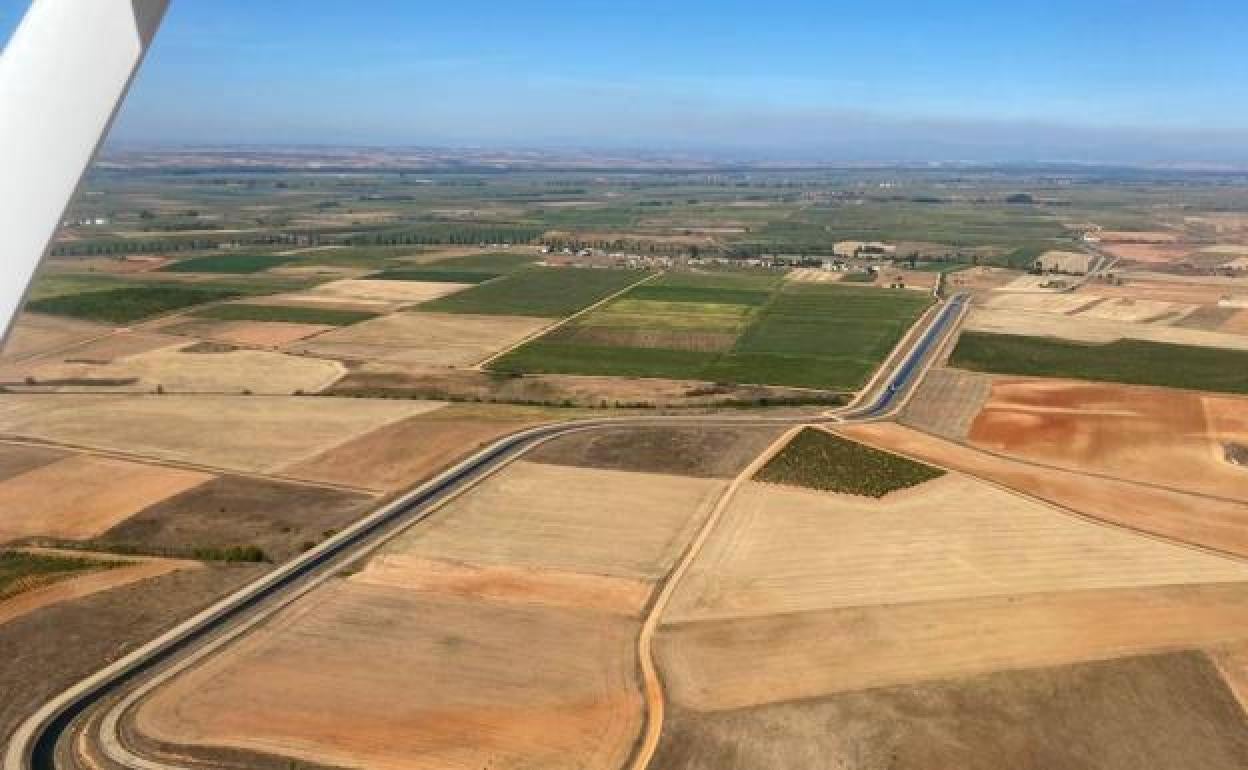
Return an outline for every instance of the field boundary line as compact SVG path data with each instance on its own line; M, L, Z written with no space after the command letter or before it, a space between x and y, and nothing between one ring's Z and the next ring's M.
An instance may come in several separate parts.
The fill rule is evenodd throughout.
M638 658L643 680L643 696L645 703L645 727L628 767L632 770L646 770L656 752L662 732L665 712L665 693L653 654L653 639L667 607L682 579L695 561L742 484L751 479L759 469L789 443L795 435L807 426L802 424L793 426L778 437L738 474L722 493L700 529L686 548L680 560L668 575L652 604L638 636Z
M601 299L575 313L533 332L515 343L491 354L466 369L482 371L489 364L516 349L549 333L585 315L614 300L646 282L657 279L668 271L660 270L654 272L608 296Z

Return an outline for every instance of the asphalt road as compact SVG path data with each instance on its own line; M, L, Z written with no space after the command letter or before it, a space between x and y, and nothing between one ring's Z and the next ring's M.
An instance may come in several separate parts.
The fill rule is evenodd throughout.
M177 766L148 760L128 752L119 736L119 720L126 707L149 688L231 641L441 505L530 449L553 438L575 432L632 425L713 424L750 425L790 425L882 419L898 410L961 318L967 296L958 294L937 306L901 343L853 406L819 416L778 416L726 415L602 418L538 427L507 436L352 525L315 548L286 563L62 693L21 724L8 744L1 770L51 770L59 766L57 749L61 736L97 704L109 699L115 703L100 724L100 749L120 766L162 770L173 770Z

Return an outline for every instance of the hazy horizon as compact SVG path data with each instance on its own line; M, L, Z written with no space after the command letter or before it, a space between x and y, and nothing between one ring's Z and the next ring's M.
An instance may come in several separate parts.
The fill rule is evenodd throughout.
M678 4L537 2L503 9L478 1L425 9L390 0L359 10L317 0L290 6L221 0L210 3L175 0L110 139L114 145L286 145L475 147L680 152L817 162L1061 162L1148 165L1248 166L1248 64L1239 53L1238 31L1248 26L1248 7L1216 1L1193 11L1158 2L1026 2L991 8L964 0L944 4L896 3L887 16L862 8L833 9L813 1L772 4L687 2ZM6 40L28 5L27 0L2 0L0 4L0 39Z

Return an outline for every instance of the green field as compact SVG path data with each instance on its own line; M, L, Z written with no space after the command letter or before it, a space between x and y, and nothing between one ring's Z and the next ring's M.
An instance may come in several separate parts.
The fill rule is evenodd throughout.
M1047 338L973 332L963 332L950 360L951 366L983 372L1043 377L1057 377L1241 394L1248 393L1248 352L1124 339L1105 344L1090 344Z
M22 592L62 579L70 577L77 573L123 566L127 562L117 561L104 561L75 557L19 551L0 551L0 601Z
M805 428L755 475L755 480L834 492L879 498L893 491L913 486L944 475L944 471L890 453L877 450L815 428Z
M559 317L570 315L643 279L646 274L637 271L598 269L551 268L534 268L521 271L421 305L421 310L471 314Z
M490 367L501 371L682 378L734 383L779 385L834 390L853 390L865 381L932 301L927 295L914 292L819 284L772 284L772 289L743 288L737 280L694 274L667 274L495 361ZM765 285L751 277L751 286Z
M128 323L186 307L238 297L240 293L232 290L211 288L190 288L178 286L144 286L112 289L75 294L53 296L27 302L26 309L30 311L112 323Z
M195 311L191 314L200 318L229 321L263 321L344 326L375 318L378 314L367 312L325 308L248 304L219 304Z
M196 257L173 262L159 269L164 272L195 273L249 274L260 272L296 260L297 256L249 254L222 254Z

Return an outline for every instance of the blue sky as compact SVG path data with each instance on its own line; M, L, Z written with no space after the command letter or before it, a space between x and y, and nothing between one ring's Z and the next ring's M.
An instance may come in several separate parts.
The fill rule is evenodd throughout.
M637 2L369 0L357 3L309 0L176 0L112 137L136 143L297 143L549 146L715 150L817 159L890 159L1206 161L1248 162L1248 57L1244 53L1248 3L1211 0L1202 3L1050 0L907 2ZM0 0L0 35L7 36L28 4L23 0Z

